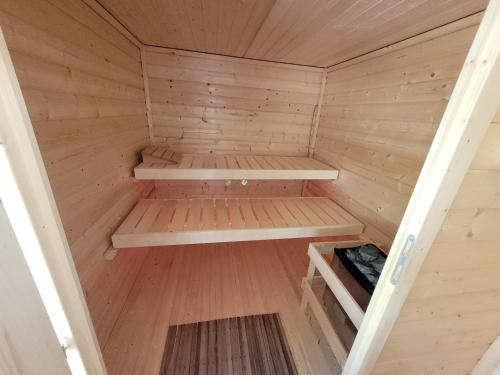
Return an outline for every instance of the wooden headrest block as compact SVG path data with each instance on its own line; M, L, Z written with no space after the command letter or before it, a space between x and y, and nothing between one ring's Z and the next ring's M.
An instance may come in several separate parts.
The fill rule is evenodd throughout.
M151 145L146 148L141 152L142 158L144 163L157 163L172 164L174 165L179 163L182 157L182 153L175 152L167 147L161 146L155 146Z

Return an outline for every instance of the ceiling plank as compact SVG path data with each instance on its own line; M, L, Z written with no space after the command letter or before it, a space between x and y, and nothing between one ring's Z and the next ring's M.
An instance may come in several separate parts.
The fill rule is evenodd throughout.
M484 10L488 0L312 0L308 1L298 0L165 0L99 0L103 7L141 41L149 45L295 64L322 67L328 67L387 46Z

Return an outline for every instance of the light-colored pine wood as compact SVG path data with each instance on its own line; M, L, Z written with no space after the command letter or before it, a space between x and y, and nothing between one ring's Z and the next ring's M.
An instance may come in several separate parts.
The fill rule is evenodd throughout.
M239 273L225 274L226 269L238 263L233 257L213 267L220 279L207 278L207 292L193 300L188 287L198 288L209 273L191 276L190 262L197 262L196 255L180 255L175 264L183 266L186 276L174 267L171 276L158 266L156 250L143 249L123 251L111 262L103 262L103 254L110 244L109 237L139 198L147 196L154 184L132 181L131 170L137 163L139 150L148 143L148 121L151 133L150 142L165 143L176 151L212 153L208 156L186 154L177 167L190 173L188 178L204 178L192 173L214 171L210 178L260 178L264 173L272 178L324 178L326 172L338 173L305 157L312 143L322 150L317 158L342 171L341 181L310 185L309 194L324 195L325 191L352 214L329 201L279 198L268 201L245 190L246 199L228 199L220 184L216 194L206 194L207 185L201 185L200 197L207 195L214 199L173 200L133 213L123 224L134 236L149 235L148 230L181 238L180 242L268 238L331 233L333 227L357 234L362 227L351 214L365 222L369 233L389 245L398 226L480 15L465 19L416 38L403 47L389 48L336 67L330 73L317 137L309 138L320 112L313 113L321 90L321 69L148 47L143 57L144 77L136 41L100 10L86 7L91 1L19 0L0 4L0 23L5 33L73 255L102 347L106 347L114 373L139 372L155 369L155 353L161 349L161 333L148 318L170 309L190 320L201 304L208 304L212 314L249 311L243 296L221 307L220 302L227 296L213 285L235 285ZM241 2L169 2L148 7L121 1L127 19L148 23L150 35L168 34L183 45L192 41L195 49L276 60L328 65L418 33L484 8L485 1L399 3L340 2L262 1ZM494 264L496 257L487 253L485 244L494 239L497 206L495 158L499 144L492 135L484 148L489 152L474 161L477 167L469 173L442 239L442 253L452 252L446 243L451 237L465 240L453 245L474 265ZM494 275L487 280L470 269L462 274L453 269L442 274L451 280L473 280L472 286L459 281L467 295L447 305L436 302L453 288L449 285L433 289L428 286L440 279L431 272L423 276L410 317L421 314L421 300L436 298L429 303L451 313L454 305L479 306L486 287L497 280ZM251 258L253 265L242 292L268 308L283 290L260 285L257 274L264 278L276 269ZM181 313L161 291L160 300L155 282L149 289L148 270L155 271L153 279L163 285L166 279L188 290L178 298L185 309ZM485 328L477 342L467 354L458 350L449 371L460 370L480 354L491 334ZM295 337L295 354L304 359L303 371L326 373L310 346ZM446 318L421 331L408 329L413 334L443 333L446 348L466 342L460 331L446 336ZM461 230L463 222L470 223L470 232L483 239L482 245L475 245L482 258L471 258L463 243L469 238ZM443 363L437 355L425 353L425 346L407 366L417 369L423 356L436 368ZM157 182L156 197L190 194L183 186L163 185L163 192ZM476 311L467 316L464 325L467 335L475 326ZM484 321L495 321L496 302L487 302L493 313L481 312ZM300 269L284 252L277 264ZM381 367L384 372L399 371L390 360ZM125 319L138 313L146 317L140 324ZM361 22L365 17L376 32L367 33ZM136 352L120 347L124 342L141 348ZM284 189L290 185L279 184L257 189ZM450 267L444 257L434 261L441 267ZM251 177L233 173L242 169L251 171ZM160 14L170 21L155 26ZM155 158L172 157L154 150ZM259 289L272 289L265 298ZM209 256L216 248L206 245ZM287 159L276 155L302 156ZM203 266L213 260L206 255ZM144 104L144 85L148 94ZM420 22L406 22L409 17Z
M500 336L495 339L495 340L481 358L480 360L471 372L471 375L478 375L487 374L496 375L500 374Z
M303 292L302 296L301 307L302 311L307 312L308 306L319 323L319 328L326 339L330 348L338 360L342 367L345 365L348 355L346 348L340 339L335 327L325 311L324 305L321 301L314 289L318 288L319 293L324 293L324 288L328 287L333 293L346 314L358 330L365 313L354 299L322 255L330 254L337 248L345 248L359 246L367 242L365 239L356 241L348 240L314 243L310 243L308 249L308 254L310 259L307 273L302 282L302 288ZM320 271L317 276L316 271Z
M311 244L308 250L308 254L311 262L319 272L322 277L339 302L346 314L350 319L356 328L359 329L364 316L364 311L349 293L347 289L328 263L323 256L324 252L320 252L315 244ZM336 246L335 242L330 244L323 244L323 248L327 248L330 245L328 252L333 252Z
M135 45L105 19L80 0L22 0L0 2L0 25L4 33L19 81L57 206L76 266L100 344L104 345L129 288L147 253L146 249L119 254L110 262L102 256L111 244L110 235L123 220L143 193L152 187L151 182L134 182L132 169L138 163L140 150L149 144L143 81L139 48Z
M165 180L167 181L156 180L154 190L149 198L163 199L196 198L209 197L213 198L262 197L273 197L301 196L302 180L249 180L246 185L242 185L241 181L210 180L206 181L192 180Z
M145 98L146 114L147 118L148 128L149 139L150 143L153 143L154 136L153 129L153 121L151 107L151 103L149 85L149 79L145 67L145 52L142 43L139 48L141 48L141 67L143 79ZM92 2L95 0L87 0ZM143 159L144 161L144 154Z
M232 180L236 179L269 180L284 180L327 179L332 180L337 178L339 172L328 165L311 158L304 157L300 158L296 157L270 156L264 159L250 155L219 155L215 158L209 155L201 155L183 154L178 160L178 164L171 159L165 160L162 156L166 149L161 147L153 147L142 152L145 161L135 168L135 178L141 180ZM153 154L159 151L160 157Z
M305 308L309 307L317 320L320 327L335 357L339 362L339 364L343 367L347 359L348 354L330 321L323 307L322 303L313 290L310 282L304 279L302 285L303 294L302 299Z
M117 30L126 38L132 43L139 48L142 48L143 43L140 41L127 29L111 14L96 0L81 0L91 8L109 23Z
M321 86L318 98L318 103L315 109L314 116L311 128L308 155L309 157L313 157L317 137L317 133L320 121L321 115L321 111L323 103L324 92L326 84L327 78L327 72L325 71L323 75Z
M298 67L282 64L265 63L246 59L239 59L168 49L145 47L143 61L148 82L153 130L153 143L167 145L177 151L192 153L227 153L300 155L307 156L314 109L317 105L323 71L315 68Z
M480 18L476 16L462 20L404 42L397 48L390 48L381 53L370 54L354 63L342 65L329 72L323 100L321 115L313 157L340 170L341 178L333 183L320 181L306 184L308 193L321 196L328 195L366 225L366 232L386 250L390 247L410 197L435 133L476 30Z
M404 216L360 329L357 335L344 370L345 374L387 374L402 373L415 374L440 372L453 374L470 372L491 343L498 335L498 312L498 308L480 310L492 298L479 294L482 286L489 285L481 291L487 293L498 289L497 269L490 266L496 251L491 251L492 257L480 258L474 261L479 267L470 266L463 260L464 254L474 253L475 248L488 249L484 242L495 238L497 231L491 230L497 223L495 208L477 208L473 199L469 209L454 209L453 201L469 169L477 163L473 162L475 155L482 153L481 143L488 138L487 132L500 105L498 86L500 82L500 1L494 0L489 5L468 54ZM421 311L425 314L423 319L412 318ZM499 248L496 242L489 251ZM489 282L476 282L478 278ZM439 306L445 306L444 312Z
M190 160L192 159L193 155L187 156L183 161L183 155L170 149L166 147L150 145L141 151L141 155L143 163L161 163L175 165L182 163L183 166L189 165Z
M279 313L299 374L340 374L341 370L322 336L316 336L299 308L301 294L301 278L305 275L307 266L307 247L311 239L290 240L243 242L214 245L210 244L179 246L151 249L144 264L104 350L104 355L110 375L155 374L159 372L168 326L245 315L272 313Z
M383 48L378 49L374 51L345 61L340 63L334 64L326 69L329 72L337 70L369 60L389 53L431 40L436 37L439 37L445 34L450 34L468 27L478 25L484 15L484 10L465 17L457 22L452 22L407 39L402 40Z
M110 246L103 254L104 259L109 260L113 260L116 256L118 252L118 249L116 249L111 246Z
M338 219L340 207L333 209L329 206L334 204L327 198L312 198L241 198L216 199L206 198L201 200L195 199L162 200L152 199L141 200L123 223L112 236L114 248L122 248L217 242L244 241L248 240L307 237L329 235L352 235L362 233L363 226L353 218L348 222L340 223ZM306 205L304 201L315 201L319 206L328 207L323 212L328 214L319 216L314 213L319 208ZM161 207L172 203L174 210L170 216L159 217ZM236 217L234 228L232 217L235 213L241 215L241 220Z
M44 304L44 309L38 304L38 309L50 311L49 316L51 323L47 324L47 316L37 316L34 305L32 319L44 319L46 328L57 332L58 337L47 338L52 347L40 348L40 355L45 356L60 345L66 345L72 361L67 364L61 355L58 367L54 362L53 370L62 374L67 373L67 365L72 366L72 370L100 375L106 375L106 370L87 306L63 228L54 197L33 128L4 36L0 29L0 119L0 168L2 179L0 191L2 224L2 252L22 251L24 267L19 265L19 277L24 272L27 279L31 280L31 291L24 290L29 301L33 292L40 303L40 296ZM0 364L7 371L24 372L28 373L33 371L28 361L22 363L23 353L17 353L17 337L10 338L9 334L22 334L10 331L11 326L2 333L1 346L2 354ZM21 282L21 290L16 290L14 285L4 285L20 294L26 284ZM2 267L9 267L10 258L2 258ZM12 243L14 233L17 243ZM8 278L14 274L2 274ZM18 269L11 263L12 270ZM51 359L56 361L57 357Z
M162 2L154 5L137 3L131 0L102 0L102 4L145 44L273 61L325 67L341 62L422 33L485 9L487 0L458 0L451 2L439 2L428 0L407 3L384 0L378 2L362 1L354 3L348 0L332 1L310 1L292 0L288 1L256 0L241 2L224 1L208 2Z
M493 139L500 139L495 129L500 123L497 119L491 125L461 185L457 195L418 275L378 361L375 369L377 374L391 374L398 370L410 374L439 371L450 373L469 373L499 334L500 300L497 295L500 285L495 253L499 250L497 229L500 222L498 206L488 196L500 194L499 184L490 185L487 180L471 178L479 172L499 173L500 162L486 146ZM409 341L419 343L420 351L413 353L407 347ZM493 170L488 162L484 170L479 161L488 159L497 166ZM490 359L484 367L495 368L495 361ZM422 357L430 357L433 361L425 362L417 361ZM492 374L487 371L481 372L479 367L477 374ZM473 259L467 262L468 255ZM482 194L485 200L480 200Z

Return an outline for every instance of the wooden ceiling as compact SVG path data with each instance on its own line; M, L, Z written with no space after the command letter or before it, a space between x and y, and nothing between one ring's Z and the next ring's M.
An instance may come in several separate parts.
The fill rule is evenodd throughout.
M144 44L297 64L327 67L429 30L485 9L488 0L183 0L100 0L101 4Z

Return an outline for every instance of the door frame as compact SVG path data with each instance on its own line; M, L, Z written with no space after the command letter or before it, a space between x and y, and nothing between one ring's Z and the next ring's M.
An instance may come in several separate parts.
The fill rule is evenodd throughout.
M2 150L2 157L7 183L2 181L3 204L10 220L47 310L57 310L59 323L66 325L66 337L59 337L68 358L72 357L81 362L80 371L89 374L103 375L107 373L84 296L48 178L42 159L27 110L3 34L0 29L0 143ZM44 298L44 294L50 294L52 301L49 305Z
M500 81L500 0L491 0L486 10L464 64L434 139L396 235L384 268L343 370L343 375L358 375L371 373L429 250L440 228L466 173L495 114L500 103L499 89Z
M0 328L1 333L0 338L0 374L15 374L36 375L41 373L56 375L71 375L71 370L62 350L60 342L52 325L25 258L6 212L2 200L0 199ZM2 178L2 184L6 181Z

